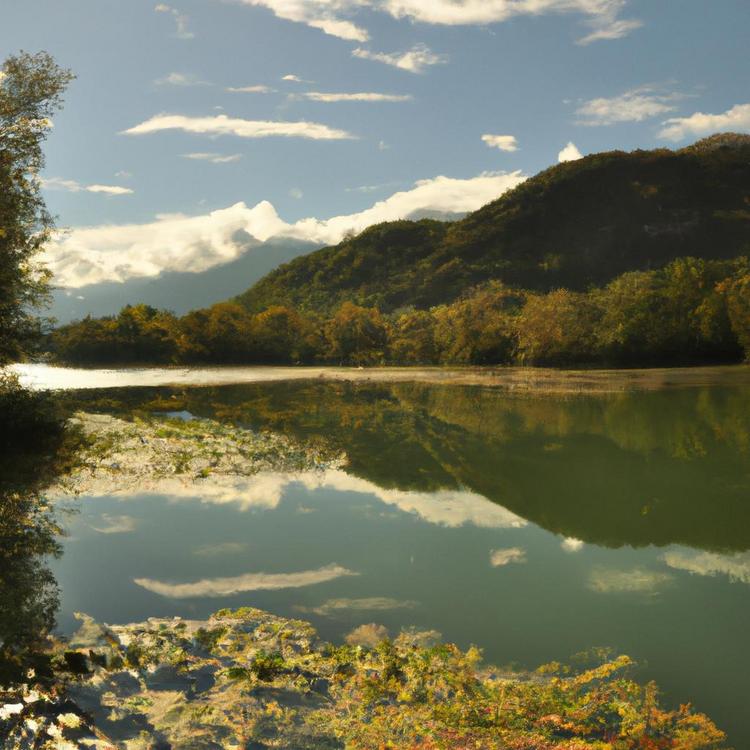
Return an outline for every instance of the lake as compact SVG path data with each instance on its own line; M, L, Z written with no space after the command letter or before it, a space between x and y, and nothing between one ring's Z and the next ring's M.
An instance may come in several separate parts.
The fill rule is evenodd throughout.
M61 588L58 629L71 632L76 611L113 624L155 616L203 617L220 608L248 605L312 621L325 638L339 639L359 624L380 623L394 634L404 627L432 629L463 647L476 643L493 664L532 667L551 660L565 661L593 647L608 647L639 661L639 679L655 679L671 704L690 701L727 731L736 747L750 747L750 729L745 706L750 676L750 398L746 368L663 371L661 376L582 374L576 388L504 389L500 372L483 384L477 373L423 375L420 382L355 373L353 380L272 369L179 371L113 371L99 383L122 387L96 388L96 375L25 370L38 386L87 388L65 395L84 411L122 414L165 411L184 419L206 418L330 445L348 456L343 468L287 474L269 472L228 482L121 491L67 501L74 512L62 515L64 554L49 564Z

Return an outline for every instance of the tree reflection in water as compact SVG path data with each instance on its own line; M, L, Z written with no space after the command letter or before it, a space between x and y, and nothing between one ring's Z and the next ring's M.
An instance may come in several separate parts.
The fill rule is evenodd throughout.
M61 532L54 510L45 499L44 490L59 476L67 471L74 460L77 437L65 425L65 417L51 396L20 391L14 382L0 381L0 488L0 685L8 686L21 679L31 667L43 675L46 669L41 647L54 625L59 602L58 586L48 566L48 559L61 553L58 538Z

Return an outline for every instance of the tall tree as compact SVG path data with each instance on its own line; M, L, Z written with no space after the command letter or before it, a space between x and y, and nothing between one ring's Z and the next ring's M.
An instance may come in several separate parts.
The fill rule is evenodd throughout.
M22 357L39 326L33 311L45 303L50 275L35 258L50 238L54 223L42 197L40 173L44 165L43 143L52 123L51 117L61 106L63 93L73 76L71 72L58 66L52 57L44 52L33 54L22 52L6 59L0 68L0 364Z

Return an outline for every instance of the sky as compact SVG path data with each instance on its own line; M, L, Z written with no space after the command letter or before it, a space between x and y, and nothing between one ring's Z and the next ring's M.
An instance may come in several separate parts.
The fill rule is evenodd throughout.
M328 245L372 223L434 211L450 213L472 211L552 163L603 150L682 146L719 130L750 132L750 3L746 0L233 0L2 0L0 7L0 59L18 51L46 50L77 75L48 136L44 191L49 206L67 232L46 253L58 284L75 289L93 283L156 276L165 271L202 271L246 252L248 236L260 242L284 236Z

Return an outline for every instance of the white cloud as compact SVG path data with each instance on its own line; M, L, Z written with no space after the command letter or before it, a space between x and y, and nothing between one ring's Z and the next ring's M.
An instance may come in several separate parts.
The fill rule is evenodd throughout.
M303 198L304 194L302 190L296 187L289 189L289 196L297 200Z
M103 193L109 195L122 195L133 194L133 190L129 188L119 186L115 186L96 184L85 186L84 190L88 192L97 193Z
M570 537L566 537L561 543L561 547L564 551L569 552L577 552L584 548L584 541L574 538Z
M649 87L640 87L626 92L618 96L609 98L597 98L584 102L575 112L581 118L576 122L581 125L594 126L604 126L624 122L639 122L675 110L673 102L682 96L678 94L659 94Z
M560 163L578 160L583 156L575 144L571 140L558 154L558 162Z
M242 158L242 154L236 154L224 155L219 153L209 152L193 152L180 155L186 159L206 161L217 164L222 163L229 163L238 161Z
M353 56L362 59L379 62L414 73L422 73L428 67L439 64L444 64L448 60L447 56L434 53L425 44L419 44L402 53L379 53L361 48L357 48L351 52Z
M577 40L577 44L584 46L596 41L618 39L628 35L632 31L642 27L644 22L636 19L622 19L609 22L597 22L593 23L594 29L592 32Z
M60 237L46 250L45 259L54 275L54 282L59 286L75 288L105 281L122 281L137 277L154 277L166 271L200 272L238 258L254 244L276 238L292 238L324 245L337 243L349 232L359 232L373 224L405 218L422 211L467 212L475 210L523 181L525 177L518 171L510 173L497 172L485 173L469 179L458 179L442 176L418 182L412 189L398 192L359 213L338 216L325 220L309 218L290 224L283 221L269 202L263 200L251 209L242 203L201 215L191 217L180 215L165 216L145 224L109 225L75 228Z
M132 532L136 527L136 521L133 517L125 515L114 516L109 514L104 513L101 517L105 524L100 526L92 526L91 528L99 533L106 534L116 534Z
M663 124L664 128L658 133L659 137L674 141L678 141L690 136L697 136L710 134L720 131L731 131L750 132L750 103L736 105L722 114L709 114L697 112L687 117L667 119Z
M83 192L100 193L108 195L126 195L135 193L132 189L125 187L99 184L83 185L76 181L54 177L42 179L42 186L47 189L54 190L62 190L70 192Z
M139 135L168 130L180 130L191 133L213 135L233 135L245 138L294 137L318 140L333 140L352 139L356 137L345 131L332 128L318 123L301 121L295 122L248 120L220 115L201 117L193 117L181 115L160 114L124 131L128 135Z
M243 4L253 6L266 8L272 11L277 17L282 19L305 24L313 28L317 28L327 34L346 40L363 42L368 40L369 36L367 31L342 17L342 12L350 8L369 5L369 0L240 0Z
M174 19L176 26L175 37L185 40L189 40L194 38L195 34L188 29L189 17L175 8L163 3L158 3L154 8L155 12L171 14Z
M526 563L526 552L521 548L515 547L513 548L508 548L492 550L490 554L490 564L494 567L500 567L515 563Z
M509 510L476 493L460 490L445 489L432 492L408 491L383 488L374 483L335 468L327 471L292 474L265 472L250 476L214 474L210 483L190 481L176 476L139 479L137 485L126 486L119 477L115 482L111 477L96 477L85 483L85 494L95 496L106 495L126 501L147 496L166 498L170 503L195 502L207 505L230 506L241 512L268 512L279 508L289 488L300 485L310 492L325 490L328 497L334 492L362 494L404 513L412 515L427 523L448 528L456 528L467 525L491 529L517 529L527 527L527 522ZM93 386L103 388L101 376L111 387L133 384L127 374L99 372ZM204 384L237 383L237 376L225 368L220 371L202 373ZM184 383L178 371L164 372L152 371L148 385ZM88 387L86 370L75 374L76 386ZM195 384L195 371L184 370L187 382ZM309 374L300 371L299 378L310 378ZM142 379L137 384L146 385Z
M410 609L418 606L417 602L406 600L398 600L386 597L371 597L367 598L353 599L344 598L328 600L321 605L314 607L298 606L294 608L302 612L316 614L320 616L330 617L342 613L372 611L388 611L396 609Z
M725 575L732 581L750 584L750 552L731 554L722 554L707 552L696 552L670 551L663 555L664 562L671 568L686 571L692 574L713 577L720 574Z
M227 87L225 90L232 93L257 93L262 94L273 93L277 90L265 85L247 85L249 86L233 87Z
M298 76L294 74L285 74L281 80L289 82L299 83L303 83L307 82L302 79Z
M154 81L155 85L168 85L181 87L204 86L209 85L208 82L201 79L196 75L189 73L171 72L165 76Z
M596 40L620 38L643 24L639 20L617 18L626 4L626 0L239 0L247 5L268 8L279 18L305 24L345 40L365 42L368 38L368 31L349 20L354 12L365 9L383 12L397 19L403 19L436 25L485 25L502 22L521 15L537 16L552 13L576 13L585 17L592 31L578 43L587 44Z
M129 172L124 170L121 170L117 172L116 171L115 176L124 179L128 179L133 177L132 173Z
M307 92L301 94L295 95L295 98L302 98L313 101L326 103L345 102L401 102L413 100L411 95L400 95L377 93L342 93L320 92Z
M405 513L412 514L429 523L440 526L455 528L466 525L472 525L484 528L522 528L528 525L526 521L509 510L490 501L483 496L472 492L448 489L431 492L407 491L382 488L369 481L351 475L341 470L332 470L321 475L313 473L301 475L295 479L309 489L329 488L342 492L354 492L373 495L382 503L392 506Z
M490 147L499 149L503 151L514 152L518 150L518 146L516 137L512 135L501 135L485 134L481 136L481 140Z
M250 573L233 577L226 577L200 580L192 583L174 584L147 578L134 579L135 584L152 592L168 598L178 599L200 597L222 597L251 591L276 590L291 588L299 588L327 582L345 576L354 576L358 574L336 564L332 564L318 569L293 573Z
M656 594L661 587L671 581L672 577L667 573L637 568L627 570L605 569L599 568L591 572L588 582L588 588L596 593L611 594L625 593L646 594Z

